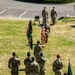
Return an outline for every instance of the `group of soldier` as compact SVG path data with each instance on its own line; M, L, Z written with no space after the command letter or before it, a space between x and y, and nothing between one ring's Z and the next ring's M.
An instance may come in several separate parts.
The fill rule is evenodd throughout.
M50 14L51 16L52 25L54 25L56 22L57 14L57 10L56 12L55 7L52 8L54 9L52 9ZM48 18L49 14L45 6L44 9L42 12L43 21L46 22L48 22Z
M34 52L32 53L34 53L34 57L31 56L30 52L27 52L27 58L24 59L25 70L24 68L24 70L26 75L45 75L46 69L45 67L46 59L43 54L42 49L42 48L45 46L41 45L40 41L37 41L37 43L34 48ZM20 61L15 52L13 52L12 55L13 57L10 58L8 62L8 66L11 70L11 75L18 75L19 73L19 71ZM62 71L63 65L61 58L59 54L58 53L56 57L58 58L53 62L52 67L55 74L56 75L62 75ZM47 12L46 8L45 6L43 12L42 10L42 15L45 26L46 32L48 29L48 33L50 33L50 29L47 24L48 18L48 10ZM55 9L55 7L53 7L53 9L51 11L51 16L52 24L54 25L56 21L57 13ZM47 44L48 40L48 34L46 34L47 39L46 42ZM66 73L63 75L68 75ZM31 21L30 22L31 24Z
M46 59L43 54L42 49L42 47L45 47L41 45L39 40L38 42L37 40L37 43L34 48L34 57L31 56L30 52L27 52L27 58L24 59L25 70L24 68L24 70L26 75L45 75L46 69L45 67ZM11 70L11 75L18 75L19 73L19 71L20 61L15 52L13 52L12 55L13 57L9 59L8 64L8 66ZM53 62L52 67L55 74L56 75L62 75L62 71L63 65L61 58L59 54L57 54L57 59ZM66 75L68 74L63 74Z

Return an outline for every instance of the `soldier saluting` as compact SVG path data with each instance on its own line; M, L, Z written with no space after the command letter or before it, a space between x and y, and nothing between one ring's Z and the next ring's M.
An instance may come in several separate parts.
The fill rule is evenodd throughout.
M53 63L52 68L53 66L53 70L55 74L56 75L62 75L62 71L63 65L61 58L60 60L60 56L61 55L57 54L57 58Z
M11 75L18 75L19 73L18 69L19 71L20 61L15 52L13 52L12 55L13 57L9 59L8 64L8 66L11 70Z

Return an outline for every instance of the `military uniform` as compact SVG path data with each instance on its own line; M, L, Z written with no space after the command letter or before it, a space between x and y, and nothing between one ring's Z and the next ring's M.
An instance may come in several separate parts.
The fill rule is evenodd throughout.
M36 61L39 57L39 54L42 50L42 46L39 44L37 44L34 48L34 56L36 57Z
M48 11L47 10L43 10L42 13L43 21L46 22L48 21Z
M46 24L45 25L46 36L46 44L48 41L48 39L50 31L50 26Z
M33 62L29 64L28 75L39 75L40 69L39 64L37 62L33 61L31 61Z
M11 70L11 74L14 75L18 75L19 73L18 69L19 70L20 61L16 56L11 58L10 57L8 64L8 66Z
M45 66L46 58L42 56L43 57L39 57L37 60L38 63L40 67L40 74L38 75L45 75L46 70Z
M53 25L55 24L57 15L57 12L54 8L53 6L53 9L51 11L51 18Z
M55 75L62 75L62 72L63 64L61 60L62 59L59 59L55 60L52 66L53 66L53 70L55 73Z

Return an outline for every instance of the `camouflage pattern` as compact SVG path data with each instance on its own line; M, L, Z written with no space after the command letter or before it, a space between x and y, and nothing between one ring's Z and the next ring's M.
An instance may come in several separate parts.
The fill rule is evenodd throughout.
M29 57L24 60L24 64L26 67L25 66L25 71L26 75L28 75L29 64L31 63L31 57Z
M39 54L42 50L42 46L39 44L37 44L34 48L34 56L36 57L36 61L39 57Z
M40 74L38 75L45 75L46 70L45 66L46 58L42 56L43 57L40 56L37 61L40 67Z
M62 71L63 65L62 61L60 59L56 59L58 60L55 60L52 66L53 66L53 70L55 73L55 75L62 75Z
M18 69L19 71L20 61L16 56L11 58L10 57L8 64L8 66L11 70L11 74L14 75L18 75L19 73Z
M47 10L43 10L42 12L42 16L45 23L46 22L48 21L48 11Z
M39 75L40 69L40 68L38 63L34 61L34 63L33 61L30 65L29 63L28 75Z
M46 36L46 44L48 41L48 39L50 31L50 26L46 24L45 25Z
M57 12L54 8L53 6L53 9L51 11L51 18L53 25L55 24L57 15Z

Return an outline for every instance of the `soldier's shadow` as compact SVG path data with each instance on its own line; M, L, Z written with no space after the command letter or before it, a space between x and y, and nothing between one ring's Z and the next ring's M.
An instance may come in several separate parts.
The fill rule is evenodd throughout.
M75 25L73 25L69 27L75 28Z

